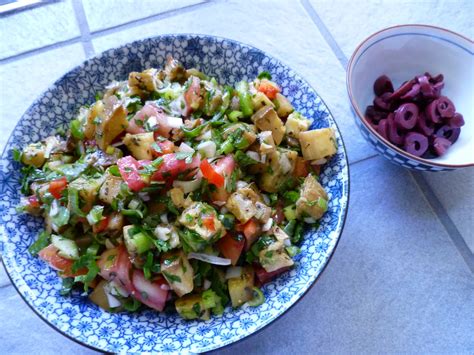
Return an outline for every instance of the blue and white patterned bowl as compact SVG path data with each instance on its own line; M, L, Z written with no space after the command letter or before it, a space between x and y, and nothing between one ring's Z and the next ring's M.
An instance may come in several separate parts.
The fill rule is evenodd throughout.
M375 148L377 152L393 163L411 169L426 171L439 171L474 166L474 106L471 101L474 96L474 87L470 78L474 78L474 45L473 41L449 30L427 25L402 25L388 28L371 35L360 44L354 52L348 64L347 77L347 86L349 97L356 115L356 123L367 142ZM384 74L390 76L396 88L405 81L425 72L429 72L435 75L440 73L444 75L445 87L442 92L453 101L458 112L462 113L466 122L456 143L450 147L445 155L432 159L424 159L405 152L382 137L375 130L364 118L365 109L374 100L373 84L377 77Z
M80 343L98 350L110 352L204 352L236 342L266 326L295 304L312 285L330 259L342 231L348 207L349 175L344 145L334 120L326 106L313 89L290 68L259 50L231 40L201 35L166 35L132 43L106 52L86 62L65 75L35 101L21 119L10 138L0 161L0 219L0 250L3 255L3 263L14 285L27 304L44 320L63 334ZM41 219L15 213L15 207L20 199L19 166L12 159L11 149L21 147L51 135L57 128L66 126L81 105L92 102L95 94L111 81L126 79L130 71L139 71L149 67L163 67L167 53L172 55L189 67L196 67L206 73L217 77L220 82L232 85L242 79L251 79L264 70L269 71L298 110L314 120L313 127L335 127L338 146L338 152L325 167L321 175L321 181L329 196L329 208L318 229L307 230L302 247L302 252L296 259L296 267L262 288L267 301L259 307L234 310L228 307L222 317L215 317L205 322L183 320L175 314L164 314L149 310L134 314L128 313L113 314L105 312L78 293L68 297L60 296L61 283L55 272L44 263L30 255L27 249L43 226Z

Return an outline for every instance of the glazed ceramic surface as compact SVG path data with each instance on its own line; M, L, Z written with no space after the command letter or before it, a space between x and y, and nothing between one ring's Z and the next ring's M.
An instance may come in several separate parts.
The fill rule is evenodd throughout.
M315 281L329 260L341 234L348 206L349 182L348 167L343 143L335 122L322 100L308 84L288 67L257 49L230 40L200 35L167 35L135 42L106 52L86 62L65 75L35 101L21 119L9 140L0 162L0 249L6 269L13 283L23 298L39 316L62 333L83 344L102 351L115 352L202 352L218 348L239 340L257 331L276 319L297 302ZM58 127L66 127L81 105L94 101L94 96L113 80L125 80L131 71L139 71L151 67L162 67L168 54L183 62L186 67L195 67L208 74L217 77L219 82L231 85L242 79L252 79L261 71L268 70L298 111L313 120L312 128L335 127L339 150L322 171L320 181L329 194L329 209L322 219L319 228L307 230L294 268L262 287L267 301L257 308L226 309L224 315L205 321L185 321L172 311L161 313L148 309L137 313L107 313L92 303L78 291L67 297L60 296L61 282L55 271L40 260L31 256L27 250L43 226L42 219L16 213L15 209L20 197L20 166L12 160L11 148L19 148L53 134Z
M449 170L474 165L474 105L472 104L474 95L474 45L472 41L454 33L440 28L420 25L406 25L389 28L376 33L361 43L354 53L348 65L347 83L349 95L353 108L356 113L356 122L361 132L368 142L382 155L392 162L411 169L433 171ZM457 142L449 148L446 154L434 159L422 159L405 152L381 137L363 118L367 106L372 104L374 98L373 83L382 74L390 77L395 87L399 87L403 82L426 72L435 75L444 74L445 87L441 92L454 102L457 111L463 115L466 123Z

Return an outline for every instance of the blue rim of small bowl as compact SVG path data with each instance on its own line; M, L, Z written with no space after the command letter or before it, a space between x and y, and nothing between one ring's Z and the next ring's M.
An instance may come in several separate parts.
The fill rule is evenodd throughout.
M338 246L344 230L350 205L350 169L345 142L336 120L329 107L318 93L308 82L305 77L301 75L284 62L276 57L269 55L264 51L251 45L236 40L214 35L193 33L170 33L162 34L152 37L146 37L122 44L122 45L109 48L99 53L68 70L38 95L31 105L27 108L13 129L13 132L19 124L23 115L39 102L44 92L60 83L64 76L73 71L106 52L115 49L138 42L150 39L168 36L187 36L210 37L235 43L239 45L255 49L259 51L268 57L274 59L284 66L289 68L310 88L315 92L332 118L339 133L342 144L342 148L347 169L347 200L345 210L342 216L342 220L339 234L332 250L323 264L319 273L306 290L301 294L299 298L279 315L263 326L235 341L213 349L208 352L215 352L219 350L241 342L258 334L272 324L281 319L288 314L291 309L302 300L305 295L310 291L317 282L331 260ZM44 316L29 303L14 282L10 274L0 252L0 258L3 267L11 283L21 298L26 304L43 322L62 335L80 345L95 351L107 354L111 353L81 341L67 333L48 321ZM7 148L13 136L10 135L1 154L3 157L7 152Z
M398 25L385 28L372 34L359 43L359 44L354 51L347 65L346 84L348 95L354 111L362 123L378 140L399 154L411 159L427 165L449 168L462 168L474 166L474 162L466 164L449 164L436 162L432 160L418 157L401 149L383 137L365 120L365 116L360 109L352 93L353 89L352 88L351 80L353 64L360 49L363 46L374 37L384 32L399 28L407 28L411 27L420 28L428 28L442 31L458 37L464 40L466 40L474 44L474 41L465 36L451 30L436 26L420 24L406 24L402 25ZM472 56L474 53L469 52Z

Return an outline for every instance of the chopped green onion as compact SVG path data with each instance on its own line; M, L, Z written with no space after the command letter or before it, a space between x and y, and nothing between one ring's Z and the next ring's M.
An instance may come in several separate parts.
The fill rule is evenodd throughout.
M231 153L234 149L234 147L232 141L233 140L227 139L222 145L220 149L220 152L223 154L227 154Z
M290 237L292 243L298 243L302 237L303 231L303 223L298 223L295 228L293 235L293 236Z
M12 150L12 154L13 160L17 162L21 162L22 156L22 152L16 148L13 148Z
M244 117L243 116L243 113L240 111L233 111L229 113L228 117L231 122L238 122L240 118Z
M91 209L86 218L90 225L94 225L101 221L103 216L102 216L104 208L104 206L95 205L92 209Z
M253 113L253 106L248 84L246 81L242 81L237 84L236 89L237 92L239 97L240 105L240 109L244 117L250 117Z
M287 220L292 220L296 219L296 209L295 205L291 205L286 207L285 207L283 211L285 216Z
M295 255L299 254L301 250L297 247L292 245L285 248L286 251L290 257L294 257Z
M87 215L80 209L79 202L79 193L77 189L69 187L68 190L68 204L70 208L72 213L80 217L84 217Z
M299 199L300 195L297 191L286 191L285 193L284 191L283 197L290 203L297 203L295 202Z
M262 71L264 72L259 73L257 77L259 79L265 79L263 78L270 80L272 80L272 78L271 74L267 71Z
M76 119L77 120L72 120L70 124L70 128L72 136L77 139L80 140L84 139L84 135L83 130L81 126L81 122L80 121Z
M50 244L50 234L45 231L44 231L39 234L39 235L37 239L28 249L28 251L32 254L30 255L36 256L39 252Z
M327 200L323 198L319 197L318 198L317 203L320 208L324 211L327 211L328 207Z
M260 305L264 303L265 301L265 297L262 291L257 287L253 287L252 289L253 293L253 298L249 301L246 303L250 306L255 307Z
M210 288L202 293L202 299L204 307L204 308L209 309L216 307L216 300L217 296L214 291L213 292Z
M284 231L287 235L291 237L294 233L295 228L297 223L295 219L291 220L289 220L289 221L285 227L284 226Z

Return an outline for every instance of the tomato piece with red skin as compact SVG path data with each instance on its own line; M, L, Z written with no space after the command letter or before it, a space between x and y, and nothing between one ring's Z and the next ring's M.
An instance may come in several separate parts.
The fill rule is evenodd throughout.
M226 181L230 178L236 166L235 161L232 155L229 155L217 161L214 166L214 170L219 174L223 175ZM211 200L218 202L226 202L230 195L230 193L226 190L225 183L224 186L218 188L211 193Z
M260 224L256 219L252 218L244 224L241 228L246 240L246 247L245 245L246 250L249 250L252 245L258 238L261 234L262 232L262 228Z
M201 161L200 168L203 176L209 183L214 185L219 188L223 187L225 183L225 179L224 176L217 172L214 168L208 161L206 158Z
M212 216L203 216L202 219L202 223L205 228L212 232L215 232L215 226L214 217Z
M105 216L104 218L97 223L92 226L93 233L100 233L106 230L108 226L110 220L110 216Z
M258 282L262 285L270 281L279 275L286 271L290 269L290 267L284 267L279 269L272 272L267 272L264 268L259 265L254 265L254 269Z
M73 277L81 275L85 275L88 270L83 268L78 270L74 273L72 272L72 268L74 261L70 259L65 258L59 255L58 256L59 249L52 244L39 251L38 255L42 260L46 262L54 269L61 272L61 276L66 277Z
M200 164L200 160L197 156L193 157L192 161L188 163L183 159L177 159L175 152L170 154L166 154L162 156L163 160L158 169L151 177L152 181L172 181L178 177L178 175L183 174L189 171L189 174L183 178L190 178L193 176Z
M166 154L174 153L176 149L176 147L173 142L172 142L168 140L165 140L161 141L157 141L156 144L158 148L157 150L153 145L151 148L152 155L156 158L162 156Z
M61 177L61 178L54 180L49 183L49 187L48 189L51 194L55 199L59 199L62 197L62 193L66 188L68 183L66 177Z
M298 156L296 160L295 167L293 174L296 177L305 177L309 174L310 170L310 164L309 162L304 160L303 158Z
M148 185L148 181L138 172L141 167L143 165L131 156L127 156L122 158L117 161L118 168L123 180L127 183L128 187L133 191L139 191Z
M132 265L127 250L123 245L119 245L118 247L106 250L101 256L97 263L100 269L99 275L108 281L119 280L120 285L124 287L127 292L132 293L134 289L131 279L131 275Z
M263 93L271 100L275 99L277 94L281 91L279 87L274 83L264 79L260 83L257 89L258 91Z
M199 108L202 102L200 80L198 77L192 76L191 82L188 89L184 94L184 98L186 106L184 114L185 116L189 116L193 112Z
M221 253L224 257L231 260L232 265L236 265L236 264L239 259L245 244L245 239L241 235L237 236L233 236L228 232L224 237L218 240L217 246Z
M32 195L27 197L27 203L29 207L34 208L38 208L42 205L41 204L37 196L36 195Z
M159 276L158 278L150 280L145 279L143 270L135 269L132 275L132 279L134 291L132 292L132 296L142 303L153 309L160 311L164 311L163 310L166 304L167 298L168 300L169 287L163 277Z

